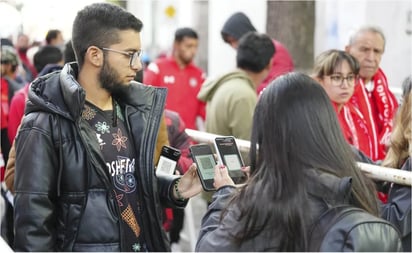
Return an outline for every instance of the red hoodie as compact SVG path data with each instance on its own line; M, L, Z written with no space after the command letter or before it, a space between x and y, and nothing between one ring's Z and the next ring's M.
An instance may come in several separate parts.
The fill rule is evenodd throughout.
M294 67L293 60L286 47L278 41L274 39L271 40L273 41L275 48L275 53L273 57L271 70L270 71L268 75L264 80L258 87L257 90L257 94L260 94L261 91L275 79L279 76L286 73L290 72L294 70Z

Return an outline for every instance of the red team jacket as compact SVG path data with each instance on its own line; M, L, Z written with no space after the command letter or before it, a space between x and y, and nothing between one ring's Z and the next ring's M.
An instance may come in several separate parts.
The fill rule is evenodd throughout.
M147 84L160 87L167 87L168 91L165 108L179 113L187 128L192 129L197 129L196 124L196 119L198 115L205 119L205 104L197 99L197 95L205 78L205 75L203 71L192 63L181 69L173 57L167 57L165 58L161 58L152 63L150 63L144 74L144 83Z

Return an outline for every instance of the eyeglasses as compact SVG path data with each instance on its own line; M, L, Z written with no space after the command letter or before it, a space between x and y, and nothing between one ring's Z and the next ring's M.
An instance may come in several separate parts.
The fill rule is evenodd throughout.
M102 50L110 51L122 54L126 56L130 57L130 61L129 64L131 68L135 68L133 67L136 66L140 60L140 58L142 54L142 50L139 50L132 53L130 52L122 51L114 49L108 48L99 48Z
M335 86L340 86L342 85L344 80L346 80L348 85L349 86L353 86L355 82L356 76L355 74L349 74L349 75L345 77L341 75L333 75L329 76L332 82Z

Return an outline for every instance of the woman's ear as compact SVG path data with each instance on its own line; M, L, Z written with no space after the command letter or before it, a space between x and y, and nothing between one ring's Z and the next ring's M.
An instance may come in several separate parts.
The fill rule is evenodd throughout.
M318 75L313 74L309 76L311 77L316 81L321 84L323 83L323 82L322 78L317 76Z

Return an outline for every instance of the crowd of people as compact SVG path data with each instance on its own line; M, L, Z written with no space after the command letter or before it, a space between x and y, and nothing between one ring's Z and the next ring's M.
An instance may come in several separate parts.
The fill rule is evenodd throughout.
M193 28L183 27L176 30L171 52L152 61L143 63L141 37L143 22L119 6L107 3L95 3L85 7L77 13L73 23L71 39L66 42L60 30L50 29L43 44L30 48L28 35L20 34L14 43L6 38L1 41L1 113L2 195L9 202L2 218L2 238L16 251L177 251L184 218L184 209L190 198L203 192L196 166L190 158L189 147L195 143L184 131L188 128L251 141L250 152L243 154L247 167L243 168L249 179L243 186L235 186L225 166L215 166L214 185L217 190L207 197L208 210L202 220L195 251L308 251L310 227L328 207L344 204L358 207L375 216L389 221L398 231L392 236L370 235L393 251L399 250L400 241L404 251L411 251L411 187L373 180L362 174L356 162L361 161L411 172L412 136L411 130L412 76L404 78L402 100L397 101L380 66L386 43L384 33L376 26L364 26L352 34L345 49L329 49L316 56L311 73L295 73L293 60L286 47L279 41L257 31L248 17L240 11L228 17L221 30L222 42L236 50L236 69L217 77L207 78L205 72L193 63L201 40ZM182 151L174 175L167 175L155 173L161 150L166 144Z

